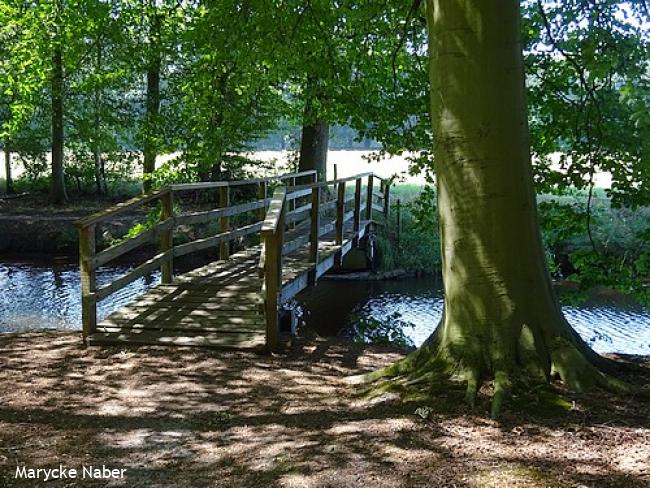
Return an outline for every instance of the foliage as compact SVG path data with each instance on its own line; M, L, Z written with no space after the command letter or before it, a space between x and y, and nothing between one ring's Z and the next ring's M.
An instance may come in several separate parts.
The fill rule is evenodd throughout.
M552 275L558 277L562 275L561 262L561 255L564 250L563 246L570 240L585 234L586 213L582 205L573 202L563 202L556 199L548 199L538 202L538 211L547 264Z
M647 29L648 13L642 2L624 2L613 0L546 2L539 0L529 0L524 3L525 24L524 30L527 46L528 95L533 152L537 162L536 179L540 190L550 192L567 187L588 188L593 185L595 173L606 171L612 174L611 196L613 205L637 206L650 204L650 119L647 115L650 104L650 73L647 60L650 37Z
M382 345L394 345L404 348L413 348L415 343L404 333L404 329L413 325L402 320L400 312L395 312L390 315L379 319L372 317L353 317L353 341Z
M635 257L627 254L619 255L608 253L597 253L590 249L580 249L570 254L570 260L576 272L567 277L573 281L577 282L582 290L588 290L596 286L605 286L619 291L635 298L644 306L650 307L650 288L646 281L650 275L650 249Z
M401 268L426 274L435 273L440 269L440 244L435 201L435 193L431 186L399 185L392 186L391 193L391 213L388 226L379 230L376 241L379 260L381 269L386 270ZM397 224L397 211L400 212L400 228L398 233ZM396 202L400 200L399 210Z

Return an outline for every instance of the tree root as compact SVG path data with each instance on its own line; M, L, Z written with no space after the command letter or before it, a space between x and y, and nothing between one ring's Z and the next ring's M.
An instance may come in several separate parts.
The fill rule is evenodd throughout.
M403 398L423 389L433 390L437 385L465 383L465 403L471 408L475 408L477 396L483 382L492 379L493 391L490 411L492 418L498 418L512 393L519 391L531 391L536 389L535 385L549 385L552 377L559 377L568 389L580 393L593 388L598 388L616 394L635 394L650 398L650 389L637 389L601 370L590 362L581 352L576 344L564 339L559 339L548 348L550 357L547 362L553 370L542 375L537 367L529 368L530 364L514 364L494 370L490 375L476 366L463 365L463 358L456 358L449 354L449 350L438 347L436 352L419 350L412 353L399 361L379 370L364 375L347 378L347 382L360 388L359 393L367 397L376 397L387 392L396 392Z

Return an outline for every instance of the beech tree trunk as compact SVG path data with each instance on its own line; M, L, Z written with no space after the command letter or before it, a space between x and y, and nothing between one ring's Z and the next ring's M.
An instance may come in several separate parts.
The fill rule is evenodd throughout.
M50 199L52 203L57 204L65 203L67 200L64 175L64 112L63 101L64 81L62 47L60 44L60 36L57 37L53 51L51 80L52 126L52 167L50 193Z
M96 189L97 194L104 194L106 191L106 182L105 177L104 164L101 152L101 101L101 90L99 86L94 87L94 139L93 143L94 161L94 170ZM100 40L97 41L96 62L95 69L97 73L101 70L102 64L102 48Z
M155 162L157 154L157 146L156 142L158 135L156 132L158 124L160 105L160 76L161 66L160 37L160 18L157 14L153 14L149 46L150 51L147 72L146 113L145 130L144 151L143 172L145 176L155 171ZM151 182L145 178L143 186L145 193L151 190Z
M154 130L156 125L155 122L158 118L160 102L160 60L158 59L150 65L147 74L146 114L147 121L144 148L144 152L143 171L145 175L153 173L155 169L155 163L157 152L155 142ZM145 178L144 185L145 192L151 190L151 183Z
M313 117L311 100L307 100L305 106L301 138L299 165L299 171L317 170L318 180L325 180L327 169L327 159L329 144L329 124L325 120L319 119L314 120Z
M501 403L515 381L548 381L555 372L571 387L579 390L594 384L615 388L622 385L598 370L606 362L591 350L565 320L555 295L545 262L538 224L530 158L518 0L426 0L430 53L431 110L435 145L434 152L441 239L444 288L444 314L438 328L419 350L379 375L408 375L412 378L430 378L434 371L467 381L467 400L471 405L482 381L494 380L493 414L498 415Z
M5 174L6 176L5 181L6 193L10 194L14 193L12 174L11 167L11 151L8 143L5 143L4 148L4 152Z

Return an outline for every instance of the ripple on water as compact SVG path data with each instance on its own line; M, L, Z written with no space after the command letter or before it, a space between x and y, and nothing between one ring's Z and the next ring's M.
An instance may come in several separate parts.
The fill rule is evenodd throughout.
M306 312L306 321L322 334L336 335L340 332L342 324L349 324L355 316L382 319L400 313L400 322L408 324L403 331L418 346L431 334L441 317L443 304L438 284L430 280L403 280L391 282L345 282L323 281L316 287L299 296L299 301ZM79 271L75 263L0 262L0 332L18 331L41 328L80 330L80 314ZM596 307L565 306L563 310L569 321L583 338L599 353L616 352L632 354L650 354L650 314L608 306ZM155 273L151 277L139 279L101 302L98 307L98 318L103 318L159 282L159 274ZM98 286L105 284L128 271L128 267L105 267L97 270Z
M0 262L0 332L17 331L45 328L78 330L81 326L80 280L78 267L71 263L44 264L25 262L14 262L9 264ZM158 283L159 275L155 274L150 277L138 280L99 303L98 308L98 318L102 319L118 308L128 303L131 299ZM97 277L98 287L129 271L128 266L97 269Z
M564 306L563 311L567 319L588 344L599 353L620 353L646 355L650 353L650 314L611 307L584 307ZM400 319L411 326L404 328L405 334L418 346L428 338L437 325L442 315L443 301L441 297L427 296L403 296L392 293L383 293L368 300L361 310L362 315L379 319L387 317L396 312L400 314Z

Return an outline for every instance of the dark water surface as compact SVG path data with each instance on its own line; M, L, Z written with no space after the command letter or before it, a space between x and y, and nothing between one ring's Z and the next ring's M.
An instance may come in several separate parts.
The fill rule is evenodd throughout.
M337 335L348 331L355 317L384 319L398 313L406 335L417 345L421 344L429 335L437 324L443 309L439 283L432 279L408 279L397 281L345 281L323 280L314 288L305 291L297 297L304 311L304 321L322 335ZM45 328L79 330L81 314L78 265L76 261L65 260L12 258L0 260L0 332L20 331ZM571 324L598 352L618 352L632 354L650 354L650 313L609 304L603 304L598 306L564 307L564 311ZM100 320L159 282L158 273L138 280L102 301L97 308ZM129 266L101 267L97 273L98 285L104 284L129 270Z
M81 330L80 274L77 261L64 258L54 260L48 257L41 259L14 258L0 260L0 332L20 331L45 328ZM159 274L155 273L151 277L139 279L100 302L98 306L98 318L104 318L113 311L127 304L136 296L159 283ZM97 271L97 283L99 287L132 269L127 266L111 267L100 267Z
M408 324L402 329L417 347L433 332L441 316L443 303L439 280L422 278L393 281L353 281L321 280L317 286L299 295L298 300L305 310L304 322L323 336L349 332L355 317L369 317L381 320L399 314L399 322ZM595 350L601 353L614 352L645 355L650 354L650 313L635 309L626 308L610 303L603 303L596 306L564 306L563 310L570 323Z

